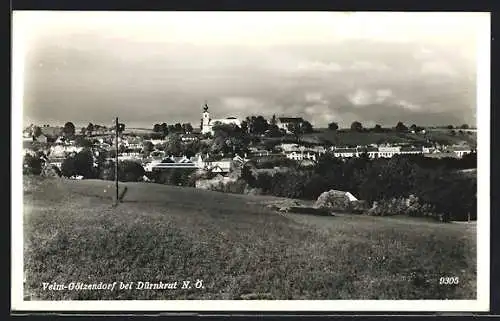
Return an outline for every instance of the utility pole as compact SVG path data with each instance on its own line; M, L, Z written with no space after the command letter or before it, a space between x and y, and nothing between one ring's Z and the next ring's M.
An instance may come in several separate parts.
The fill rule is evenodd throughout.
M119 200L119 195L118 176L118 150L119 152L118 145L118 117L116 117L115 122L115 179L116 193L115 204L117 207Z

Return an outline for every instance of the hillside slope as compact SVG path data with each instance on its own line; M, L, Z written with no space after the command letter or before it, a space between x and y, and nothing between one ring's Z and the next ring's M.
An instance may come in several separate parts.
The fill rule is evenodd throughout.
M281 216L261 206L269 198L253 196L233 195L194 189L141 183L127 183L128 191L124 202L114 209L111 205L112 182L93 180L76 181L53 179L40 181L38 186L25 194L24 209L26 295L32 295L34 299L54 300L67 299L236 299L248 298L259 299L471 299L476 297L475 280L475 229L472 225L435 223L426 221L340 215L333 217L318 217L293 214ZM197 279L203 280L203 288L159 290L69 291L43 291L41 282L168 282L190 280L194 286ZM454 286L438 284L440 276L459 276L460 283Z

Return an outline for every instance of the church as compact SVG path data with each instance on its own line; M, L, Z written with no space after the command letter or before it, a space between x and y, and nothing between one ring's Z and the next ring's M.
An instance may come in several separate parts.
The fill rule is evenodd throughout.
M210 116L207 103L205 103L203 107L202 117L201 122L201 134L205 134L209 133L213 135L214 134L213 127L214 125L219 124L234 124L240 127L241 127L241 123L240 120L235 117L228 117L224 119L211 119Z

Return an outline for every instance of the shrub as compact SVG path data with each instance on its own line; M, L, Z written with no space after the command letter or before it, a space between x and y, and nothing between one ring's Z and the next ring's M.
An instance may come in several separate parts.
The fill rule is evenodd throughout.
M194 187L195 181L193 177L197 171L193 169L187 169L171 168L173 169L162 170L158 170L153 173L153 178L156 183L171 185L182 186L187 186Z
M24 157L23 166L23 174L25 174L40 175L42 171L42 167L43 163L42 159L39 157L28 154L27 153Z
M401 197L397 198L391 198L391 199L374 202L373 206L367 212L367 214L377 216L381 216L404 215L419 217L430 216L438 218L438 216L435 212L434 208L429 204L421 202L419 198L411 194L408 198Z
M145 171L142 165L136 162L128 160L124 160L126 161L119 162L118 166L119 172L118 171L119 180L125 182L136 182L141 180L145 173Z
M329 208L333 210L337 210L344 211L350 209L350 201L344 192L335 190L331 190L321 194L318 198L314 205L317 208Z
M227 193L238 194L244 194L248 186L246 182L242 180L237 180L235 181L228 181L226 182L220 181L216 183L209 186L209 190Z
M118 177L119 181L124 182L134 182L141 181L143 177L146 173L142 165L137 162L127 160L118 162ZM115 180L115 162L110 160L103 162L99 169L99 178L106 180Z
M45 177L58 177L62 176L61 170L56 166L54 165L46 165L42 170L41 175Z
M63 161L61 171L63 176L69 177L76 175L80 175L86 178L92 178L96 176L96 172L93 166L93 155L91 149L83 149L82 151L73 156L69 156Z

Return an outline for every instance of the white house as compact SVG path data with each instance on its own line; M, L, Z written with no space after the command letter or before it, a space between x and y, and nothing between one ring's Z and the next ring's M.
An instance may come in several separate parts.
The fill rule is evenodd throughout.
M451 150L458 158L461 158L466 155L472 152L471 148L470 148L467 146L453 146L452 145Z
M299 124L305 121L300 117L278 117L277 122L276 124L278 128L284 130L288 133L290 133L288 126L291 124Z
M314 152L308 151L294 151L287 153L286 156L288 159L297 160L295 161L310 160L315 161L317 160L316 155Z
M241 122L238 118L234 117L228 117L224 119L212 119L210 118L210 114L208 110L208 106L205 102L205 106L204 104L203 109L201 124L201 134L205 134L209 133L213 135L214 134L213 127L214 125L219 124L224 124L228 125L233 124L237 126L241 127Z
M335 157L345 158L358 157L359 155L359 151L355 148L336 148L334 147L332 151L333 151L334 158Z
M379 147L378 150L378 156L382 158L392 158L394 155L399 154L400 154L401 150L401 147L399 146L388 146L384 147Z

